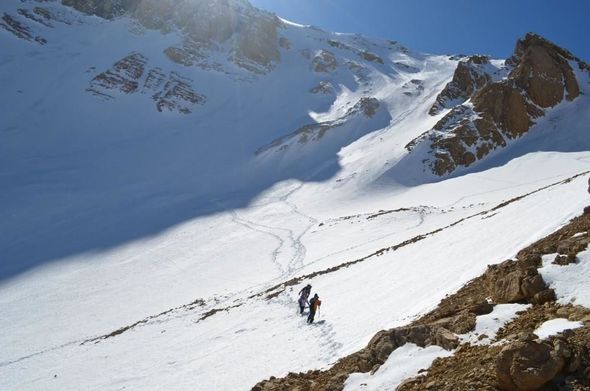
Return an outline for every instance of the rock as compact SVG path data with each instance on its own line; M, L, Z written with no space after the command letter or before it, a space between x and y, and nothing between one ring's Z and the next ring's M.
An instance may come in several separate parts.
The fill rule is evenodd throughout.
M331 83L326 81L320 81L320 83L316 86L310 89L310 92L314 94L332 94L334 93L334 89Z
M528 254L522 254L517 255L518 262L521 264L523 268L533 267L537 268L542 266L542 258L541 254L537 253L531 253L533 254L526 253Z
M493 311L494 305L490 303L489 304L486 300L482 300L482 301L471 304L468 306L467 311L476 315L483 315L491 313Z
M440 346L447 350L451 350L457 348L460 342L458 337L447 329L441 327L437 328L434 334L434 343L439 346Z
M517 43L513 60L519 63L512 75L517 85L526 91L533 102L542 108L553 107L563 99L565 91L567 100L574 100L579 94L579 87L571 67L568 61L574 59L573 55L539 36L534 34L527 34L524 39L520 39Z
M280 37L279 40L279 46L284 49L289 50L291 49L291 44L289 40L285 37Z
M175 72L164 73L160 68L152 68L147 71L148 58L139 53L132 53L117 62L109 69L93 78L87 91L98 97L107 100L115 98L114 92L118 91L128 94L139 92L150 94L156 105L157 111L177 111L184 114L190 113L193 106L197 104L205 104L205 97L195 92L192 87L192 80L184 77Z
M429 115L436 115L442 110L450 108L452 104L456 105L458 100L460 104L472 96L479 89L491 81L491 77L486 71L485 65L489 64L489 57L475 55L459 61L455 70L452 81L448 83L437 97L435 102L429 111Z
M440 319L432 323L433 326L437 326L445 328L448 330L458 334L464 334L474 329L476 324L476 317L475 313L465 312L460 313L460 314L450 317Z
M556 353L560 356L566 359L568 359L572 356L572 352L571 351L567 345L567 343L561 339L557 338L555 338L553 342L553 346Z
M359 54L364 60L372 62L375 62L380 64L384 64L384 62L382 58L375 54L367 51L363 51L359 52Z
M14 17L4 12L2 18L0 18L0 28L5 30L19 38L29 41L34 41L42 45L46 44L47 40L42 37L33 35L31 29L24 24L20 22Z
M567 365L566 370L568 373L572 373L577 371L580 367L582 365L582 361L581 358L579 354L574 354L568 362Z
M245 1L231 2L223 0L197 1L153 0L62 0L63 4L74 8L84 13L110 19L124 15L134 18L145 28L159 30L165 33L175 30L182 34L185 42L191 42L214 51L216 47L229 47L229 57L236 65L256 73L262 73L270 69L273 63L280 60L278 29L281 24L280 20L273 14L256 9ZM179 58L177 53L166 53L173 58Z
M520 332L517 336L518 341L525 342L529 342L538 339L537 335L533 334L535 333L525 332Z
M314 72L323 73L329 73L335 71L338 66L338 63L333 53L325 50L321 50L317 55L312 58L311 67Z
M519 271L514 271L505 276L496 280L492 294L492 298L497 303L511 303L520 301L525 297L521 290L522 273Z
M440 94L429 113L434 115L444 108L453 108L435 126L405 146L412 153L418 144L425 145L426 156L419 156L420 161L435 174L441 176L452 172L459 167L468 167L476 161L484 158L494 150L505 147L508 140L517 139L524 135L539 118L545 115L545 109L556 106L562 99L573 100L581 93L572 65L582 69L589 66L565 50L534 34L528 34L517 42L515 53L507 63L513 68L507 77L494 81L486 73L474 72L479 68L475 61L463 61L459 63L453 79ZM470 98L472 104L456 104L457 100L464 101Z
M543 304L556 301L556 296L554 290L550 288L547 288L535 294L531 300L532 304Z
M584 239L581 237L577 238L573 238L566 240L562 241L558 244L557 249L558 254L569 256L573 255L575 257L576 254L586 249L587 245Z
M541 303L548 301L553 297L550 292L540 293L546 290L545 283L535 267L523 262L506 261L498 265L490 267L485 274L492 299L495 303L510 303L526 301ZM536 299L534 295L538 295Z
M525 298L530 298L545 289L545 283L541 275L537 274L532 276L528 276L522 279L521 284L521 289L522 293Z
M388 341L384 341L384 342L378 345L377 346L377 353L376 358L381 362L385 362L391 353L396 347L390 342Z
M564 367L564 359L557 354L548 344L531 341L518 341L506 345L501 351L496 360L496 372L499 384L502 389L510 391L530 390L534 390L539 388L553 379Z
M568 254L567 256L558 254L553 261L552 264L554 264L562 266L566 266L570 264L575 263L577 262L576 255L574 254Z

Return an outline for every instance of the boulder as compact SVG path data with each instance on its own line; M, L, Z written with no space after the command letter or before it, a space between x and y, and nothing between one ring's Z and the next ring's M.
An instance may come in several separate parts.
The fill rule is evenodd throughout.
M564 368L565 360L550 344L533 341L519 341L511 343L505 346L498 355L496 361L496 373L500 387L505 390L510 391L535 390L550 382Z
M493 301L497 303L511 303L527 301L533 301L536 295L540 295L536 298L541 302L553 295L549 292L544 292L547 288L545 283L534 266L528 266L526 262L516 262L509 260L498 265L490 266L485 275L488 282L488 288Z
M522 292L521 289L522 274L518 271L514 271L503 277L496 280L493 288L492 295L493 300L497 303L511 303L520 301L525 297Z

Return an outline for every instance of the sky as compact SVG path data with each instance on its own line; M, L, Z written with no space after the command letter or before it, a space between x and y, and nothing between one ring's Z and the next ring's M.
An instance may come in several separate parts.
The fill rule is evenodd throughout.
M315 25L329 31L359 33L370 36L395 40L413 50L437 54L487 54L497 58L505 58L511 55L517 39L530 31L535 32L569 50L586 61L590 61L590 0L496 0L492 1L464 0L443 1L437 0L250 0L253 5L274 12L279 16L297 23Z

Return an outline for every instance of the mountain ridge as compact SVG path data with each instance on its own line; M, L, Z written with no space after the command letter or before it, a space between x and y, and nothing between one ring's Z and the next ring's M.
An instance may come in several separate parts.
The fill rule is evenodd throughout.
M590 111L588 74L569 52L534 36L521 38L513 59L417 53L395 41L333 32L288 22L241 1L67 1L7 0L0 4L0 108L0 247L0 327L1 389L246 389L273 375L282 386L285 374L312 371L321 378L338 361L365 348L379 330L395 330L378 338L380 368L371 375L375 362L363 360L363 372L337 379L337 386L374 388L383 379L391 388L437 358L453 355L432 371L433 381L454 361L481 353L490 369L494 350L478 344L492 341L497 330L480 322L516 322L507 328L527 332L562 313L581 323L581 310L571 309L563 301L584 305L586 292L576 276L586 276L587 258L583 250L573 258L546 252L537 271L502 265L481 294L494 285L515 287L493 297L522 297L523 291L548 298L546 289L540 290L539 275L558 300L545 309L533 306L525 317L515 317L525 303L495 303L490 314L475 316L464 308L432 320L444 322L414 330L411 325L446 302L493 265L517 258L518 251L565 226L586 207ZM314 326L296 315L298 285L309 284L322 297L323 307ZM490 145L488 154L466 166L460 164L469 143ZM585 224L571 226L557 244L586 243ZM542 116L532 118L501 102L504 92ZM461 344L463 353L434 346L419 348L426 338ZM388 376L400 360L413 366L402 380ZM558 342L575 350L587 331ZM552 344L524 345L546 353L560 350ZM471 128L481 121L493 128L490 137ZM454 158L440 161L441 176L432 170L439 152ZM504 363L519 357L519 345L513 343ZM411 336L416 346L387 342ZM406 387L424 387L419 379ZM554 76L541 81L544 71ZM471 132L455 132L462 125Z

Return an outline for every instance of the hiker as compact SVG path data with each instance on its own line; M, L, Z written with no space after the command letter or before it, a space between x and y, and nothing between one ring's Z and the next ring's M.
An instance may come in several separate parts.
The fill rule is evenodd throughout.
M308 305L308 298L310 294L312 286L309 284L300 290L299 294L300 296L298 301L300 309L300 314L303 314L304 309L306 305L307 303Z
M316 293L309 303L309 310L310 308L309 314L307 319L307 323L313 323L316 311L318 310L321 305L321 302L317 293Z

